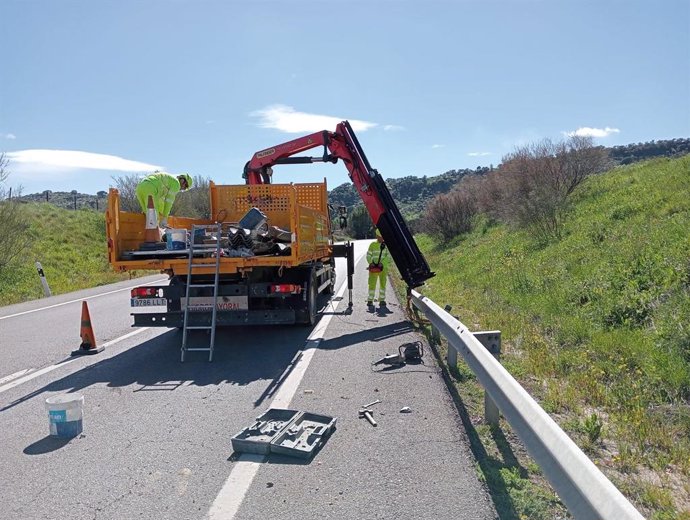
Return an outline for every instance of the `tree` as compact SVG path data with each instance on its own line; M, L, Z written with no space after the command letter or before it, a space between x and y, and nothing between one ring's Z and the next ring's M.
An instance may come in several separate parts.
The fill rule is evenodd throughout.
M4 269L16 258L20 258L30 243L30 238L27 232L29 227L22 204L16 199L7 199L6 183L10 173L8 169L9 162L4 153L0 153L0 272ZM17 192L22 192L20 187Z
M368 212L362 204L354 208L349 219L349 233L354 239L374 238L374 225Z
M192 188L178 194L172 207L171 214L193 218L214 219L220 217L217 215L210 215L210 200L209 191L210 179L200 176L193 176Z
M120 197L120 207L121 211L138 213L138 212L142 211L136 196L136 188L141 179L138 175L134 174L117 177L112 177L115 183L115 187L118 189Z
M587 176L604 171L609 165L607 154L603 147L594 147L590 137L572 137L565 142L554 142L547 139L518 148L512 153L503 158L503 162L497 171L492 173L496 200L490 212L505 222L529 229L538 239L560 238L563 222L569 208L569 197Z

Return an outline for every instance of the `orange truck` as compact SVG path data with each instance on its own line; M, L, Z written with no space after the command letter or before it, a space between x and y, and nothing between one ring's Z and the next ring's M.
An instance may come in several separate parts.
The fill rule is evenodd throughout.
M210 220L170 216L167 223L171 228L188 230L192 236L195 226L240 222L248 212L257 210L290 239L281 253L246 256L218 256L217 268L206 258L194 256L191 241L185 250L143 250L139 247L145 240L145 214L121 211L119 190L110 189L106 214L106 228L109 262L118 271L142 270L159 270L170 276L168 285L137 287L131 291L131 304L135 326L183 327L213 323L218 326L260 324L314 324L317 314L317 300L320 294L332 294L335 287L335 256L348 258L348 286L352 303L353 244L334 244L326 183L272 184L272 167L281 164L343 161L374 223L381 232L403 278L411 288L418 286L433 275L407 227L380 174L370 166L348 122L343 120L333 132L323 131L257 152L247 164L244 175L247 183L243 185L218 185L210 182ZM322 145L325 151L321 157L291 157L295 154ZM192 279L189 263L206 267L194 267ZM190 321L185 323L185 309Z

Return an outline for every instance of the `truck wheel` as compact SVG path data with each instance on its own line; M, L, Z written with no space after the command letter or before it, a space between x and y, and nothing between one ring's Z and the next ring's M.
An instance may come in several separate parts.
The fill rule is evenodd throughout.
M307 286L307 298L303 308L296 312L296 319L297 323L307 326L312 326L315 324L317 316L317 299L318 295L317 290L318 281L315 273L312 269Z

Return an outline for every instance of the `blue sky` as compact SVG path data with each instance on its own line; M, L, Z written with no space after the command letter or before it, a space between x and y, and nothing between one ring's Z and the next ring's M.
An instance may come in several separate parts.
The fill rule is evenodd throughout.
M690 4L689 0L625 1L598 0L407 1L385 0L328 1L92 0L0 0L0 71L0 151L10 158L8 185L22 185L24 193L71 190L92 194L113 184L112 176L148 173L157 168L206 176L219 183L242 183L242 167L255 151L322 129L333 130L340 119L355 120L358 137L370 161L385 177L435 175L454 169L499 163L515 146L544 138L560 139L573 132L593 135L598 143L608 145L690 136ZM327 179L330 188L347 181L346 169L341 165L293 165L276 168L274 182L301 182Z

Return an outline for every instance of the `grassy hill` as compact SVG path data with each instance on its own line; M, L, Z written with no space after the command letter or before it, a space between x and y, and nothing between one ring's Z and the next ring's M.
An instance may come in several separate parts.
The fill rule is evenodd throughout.
M504 340L503 364L585 450L631 500L652 518L690 518L690 156L678 159L659 159L618 168L587 180L575 194L575 204L561 240L539 245L526 234L487 224L449 244L440 244L423 235L418 241L436 275L422 292L441 305L452 304L454 313L473 330L501 329Z
M43 290L35 266L35 261L40 261L53 294L57 294L105 284L129 278L128 274L116 274L108 264L105 237L105 225L103 213L88 209L72 211L61 208L49 203L28 203L22 205L26 213L31 243L29 249L9 266L0 271L0 306L43 297Z

